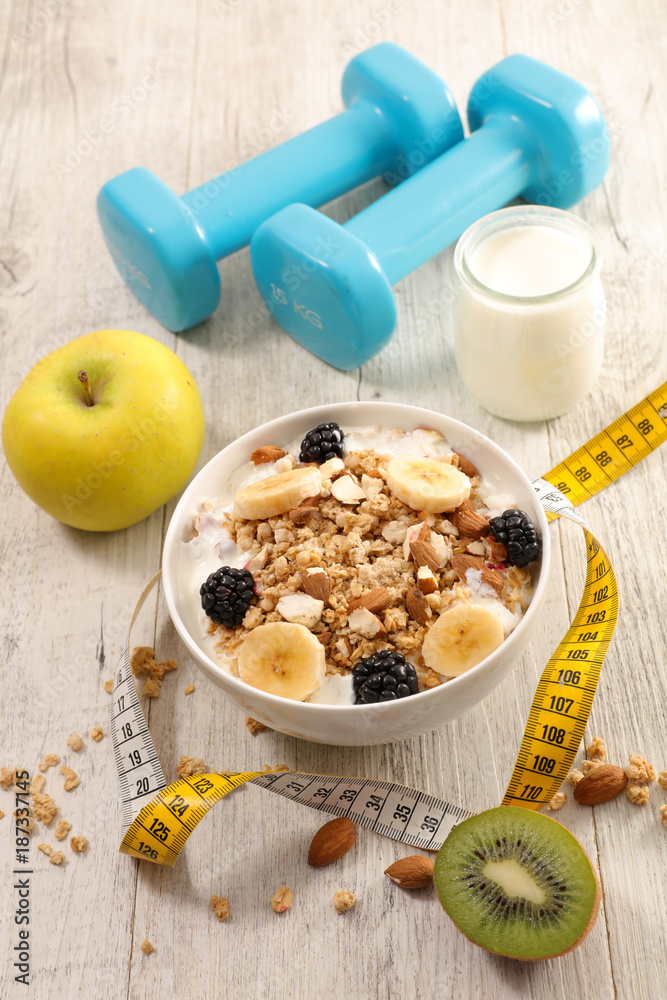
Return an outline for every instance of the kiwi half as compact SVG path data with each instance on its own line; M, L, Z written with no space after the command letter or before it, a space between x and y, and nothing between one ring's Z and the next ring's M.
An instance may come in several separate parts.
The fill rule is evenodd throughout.
M452 830L440 850L435 863L434 881L441 904L460 931L476 944L494 953L522 960L546 959L560 955L577 947L595 924L601 896L599 881L587 855L576 838L558 822L542 814L518 807L510 806L489 810L462 822Z

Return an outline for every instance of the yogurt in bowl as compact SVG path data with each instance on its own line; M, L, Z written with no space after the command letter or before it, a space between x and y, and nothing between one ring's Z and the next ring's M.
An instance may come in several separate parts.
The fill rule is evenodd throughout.
M418 735L457 717L488 694L513 665L524 648L545 589L549 557L548 524L527 477L501 449L473 429L435 412L398 404L373 402L338 404L301 411L259 427L224 449L194 478L175 511L164 542L163 575L168 608L178 632L203 672L250 716L289 735L336 745L371 745ZM543 541L541 558L526 567L511 566L503 546L487 526L508 507L525 510ZM240 614L222 624L211 597L207 614L199 591L210 576L225 566L246 573ZM336 421L346 434L344 457L311 464L299 463L299 445L309 430L326 421ZM294 684L287 670L285 685L277 684L270 665L272 644L289 633L306 665ZM465 637L472 621L473 641Z

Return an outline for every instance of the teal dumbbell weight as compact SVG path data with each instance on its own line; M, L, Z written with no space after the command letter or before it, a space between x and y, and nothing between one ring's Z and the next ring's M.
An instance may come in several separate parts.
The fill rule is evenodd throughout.
M498 64L476 82L467 107L471 135L342 226L300 203L286 207L259 227L251 242L251 261L258 288L278 323L301 344L338 369L349 370L367 361L389 341L396 323L396 306L391 286L456 240L473 222L521 195L530 202L569 209L602 181L609 162L608 133L600 108L588 90L570 77L526 55L512 55Z
M450 92L442 80L403 48L384 42L355 57L346 68L342 81L342 95L346 110L330 120L250 160L180 198L145 167L134 168L105 183L98 196L98 213L106 243L120 272L132 292L157 319L174 332L187 329L211 315L220 301L220 280L217 261L247 245L257 225L294 200L316 207L381 174L396 181L414 172L463 138L462 125Z

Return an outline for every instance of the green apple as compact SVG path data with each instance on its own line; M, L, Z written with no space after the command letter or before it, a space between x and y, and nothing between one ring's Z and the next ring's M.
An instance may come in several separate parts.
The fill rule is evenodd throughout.
M79 337L44 357L32 368L8 404L3 423L2 440L7 461L20 486L34 502L59 521L78 528L94 531L110 531L127 527L145 518L176 494L189 479L202 448L205 426L201 399L194 378L180 359L167 347L149 336L122 330L103 330Z

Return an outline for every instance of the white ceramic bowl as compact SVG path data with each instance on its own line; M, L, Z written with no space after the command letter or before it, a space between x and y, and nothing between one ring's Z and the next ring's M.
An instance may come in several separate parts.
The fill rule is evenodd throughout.
M419 407L383 402L354 402L309 408L272 421L239 438L216 455L189 484L173 515L166 536L163 554L163 583L168 610L178 633L201 670L242 712L285 734L331 745L377 745L420 735L457 718L486 697L512 669L530 638L546 588L550 557L548 523L527 476L503 450L485 436L453 418ZM335 420L344 428L377 425L411 430L422 425L440 430L453 449L465 455L476 465L487 482L497 483L499 491L510 493L534 521L543 540L543 555L536 573L534 596L520 623L498 649L471 670L437 687L396 702L370 705L333 706L292 701L257 690L233 676L209 657L199 632L199 622L191 620L180 585L182 560L189 559L184 540L190 539L196 513L203 499L226 496L229 476L249 459L252 450L265 444L285 445L325 420Z

